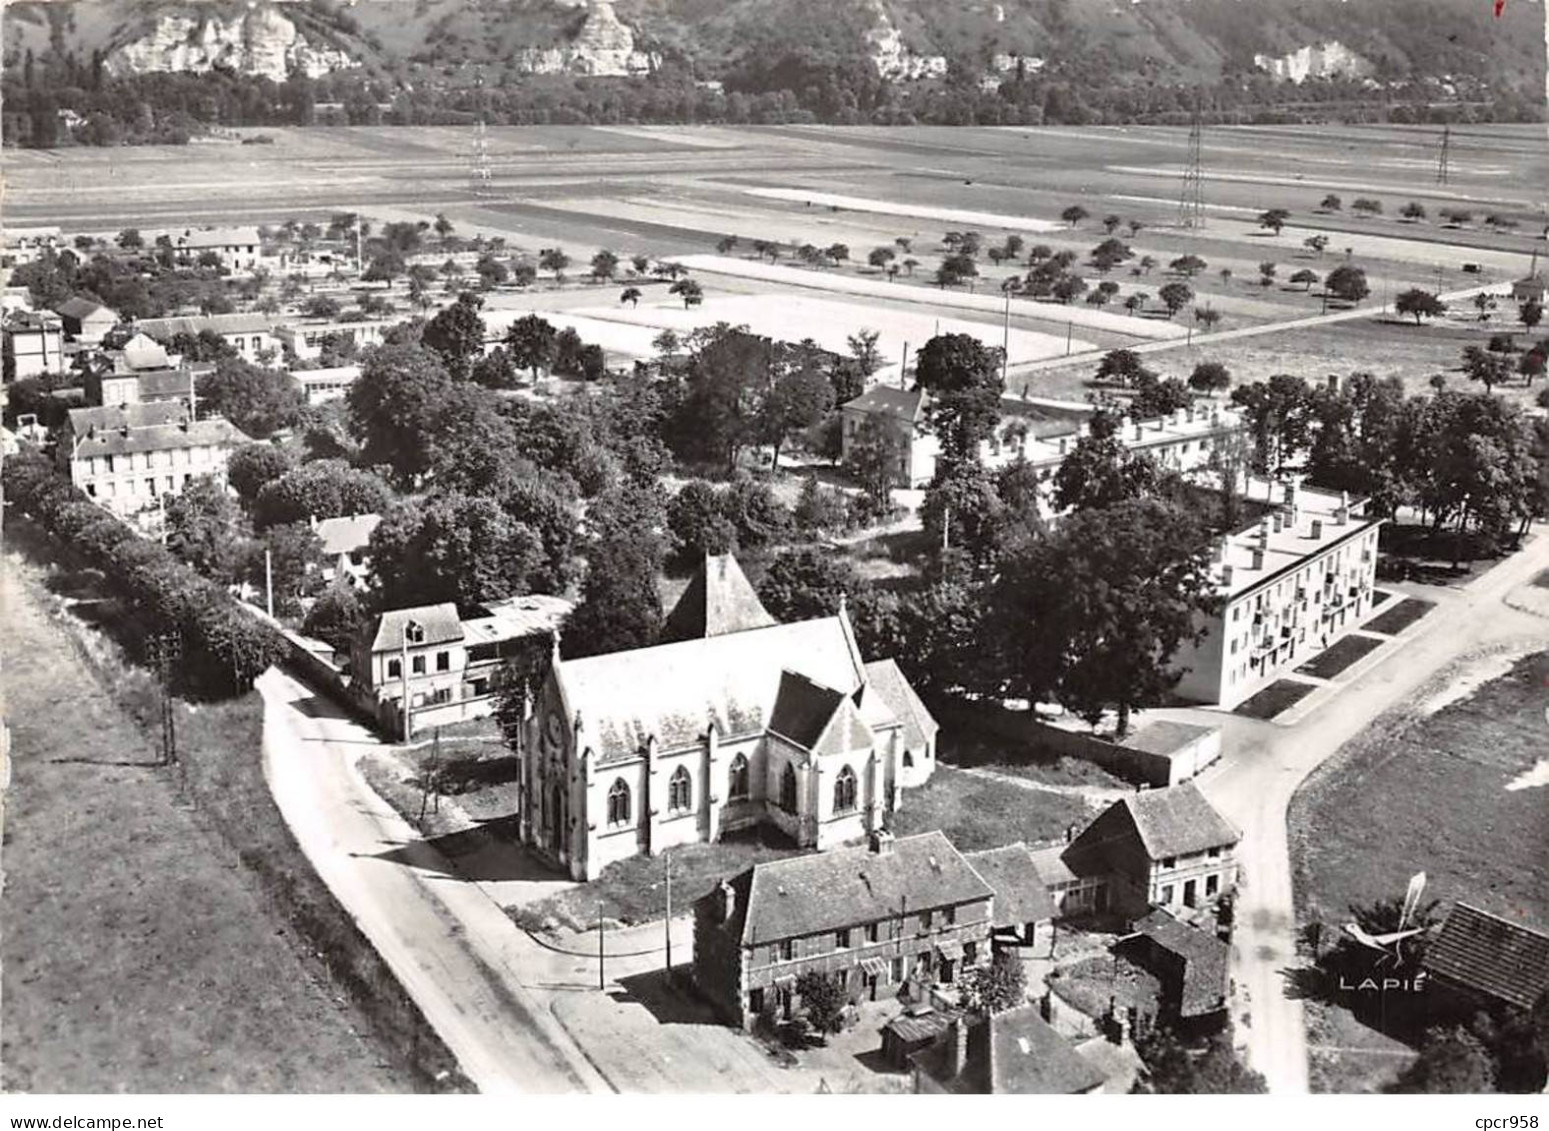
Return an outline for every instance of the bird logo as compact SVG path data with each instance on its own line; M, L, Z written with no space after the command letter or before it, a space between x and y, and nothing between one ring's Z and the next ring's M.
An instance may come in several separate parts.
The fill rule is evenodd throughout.
M1426 876L1423 871L1414 875L1409 882L1397 929L1391 932L1374 935L1352 922L1344 925L1344 930L1358 943L1379 953L1378 966L1388 963L1398 966L1403 964L1403 941L1426 932L1426 927L1408 927L1409 923L1417 907L1426 884Z

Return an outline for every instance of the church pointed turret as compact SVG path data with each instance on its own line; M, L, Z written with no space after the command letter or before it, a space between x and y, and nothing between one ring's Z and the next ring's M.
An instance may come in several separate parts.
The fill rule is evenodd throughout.
M706 555L700 567L666 618L661 639L665 642L704 638L771 626L777 623L765 608L733 555Z

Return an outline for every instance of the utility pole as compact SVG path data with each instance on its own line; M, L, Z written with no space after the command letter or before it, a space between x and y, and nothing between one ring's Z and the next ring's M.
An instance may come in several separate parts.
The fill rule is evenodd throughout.
M272 551L266 547L265 552L266 609L268 615L272 620L274 613L272 575Z
M666 892L666 915L664 921L664 932L667 979L670 985L673 978L673 969L671 945L672 897L672 879L670 857L670 850L663 852L664 857Z
M1067 338L1065 348L1065 356L1070 356L1072 348L1073 326L1073 321L1067 321Z
M160 691L160 709L162 729L161 763L169 767L177 762L175 710L173 705L171 691L171 676L173 667L181 652L181 637L176 631L164 631L151 637L148 642L149 657L156 668Z
M605 967L605 921L603 917L603 904L599 899L598 906L598 980L599 990L605 990L606 986Z
M909 344L906 340L903 345L903 352L900 373L900 389L907 389L907 382L906 375L909 350Z
M1003 320L1002 369L1002 384L1004 388L1007 375L1009 352L1009 320L1011 291L1008 289L1004 291L1005 303Z
M1450 125L1444 125L1444 129L1439 152L1436 179L1438 184L1444 185L1448 183L1450 172Z
M405 621L401 631L400 671L402 692L403 736L404 743L410 742L412 735L411 705L409 683L409 644L412 637L418 644L423 638L423 630L419 624L411 619Z

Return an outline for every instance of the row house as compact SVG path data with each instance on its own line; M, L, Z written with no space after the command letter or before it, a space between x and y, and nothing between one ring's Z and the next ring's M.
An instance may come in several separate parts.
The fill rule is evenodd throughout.
M79 408L70 411L59 437L56 459L68 470L73 484L104 507L123 518L159 508L164 498L178 494L192 478L211 473L223 480L230 453L251 440L224 418L193 419L186 405L178 401Z
M7 383L15 380L43 376L55 376L65 373L64 337L62 320L51 311L13 311L5 316L3 327L3 379Z
M922 985L955 983L965 969L988 960L995 894L941 831L896 839L879 829L865 845L756 864L696 900L694 908L694 980L699 991L729 1024L750 1028L759 1016L791 1018L801 1005L796 986L803 973L814 972L839 981L853 1002L892 996L906 982Z
M1211 573L1219 603L1215 611L1199 615L1196 623L1206 631L1199 643L1184 643L1174 661L1184 671L1176 690L1184 698L1231 708L1333 643L1365 620L1374 600L1380 520L1365 516L1365 500L1352 500L1348 494L1314 490L1295 482L1274 483L1250 478L1246 492L1249 499L1263 499L1272 512L1215 544Z
M538 660L555 646L558 628L574 606L567 600L540 594L486 603L465 620L454 603L389 610L373 617L351 643L350 693L359 708L373 717L385 732L407 739L429 727L489 716L495 712L509 662Z
M789 624L773 622L730 557L709 558L667 621L671 636L698 628L707 634L632 650L552 663L526 722L519 793L520 837L534 852L579 880L594 880L605 866L640 854L655 855L674 845L716 841L726 833L766 824L801 846L824 849L857 840L883 828L905 785L926 781L934 762L935 723L891 661L864 661L842 602L837 615Z
M941 446L927 424L928 395L921 389L908 390L879 385L841 407L841 447L847 460L864 429L880 427L888 441L889 461L894 487L923 488L933 480ZM1023 460L1048 481L1081 439L1090 433L1090 406L1057 401L1003 398L1000 407L1001 423L981 448L981 461L990 469ZM1117 437L1128 449L1151 456L1161 468L1187 474L1207 467L1213 450L1229 437L1241 434L1245 425L1241 409L1212 403L1186 407L1167 416L1123 422Z
M277 343L269 317L258 313L225 314L144 319L134 324L137 331L163 343L170 343L177 334L185 334L196 337L202 332L207 331L222 339L245 361L254 364L265 364L277 351Z
M49 252L63 249L65 245L61 229L57 225L24 226L6 225L0 245L0 264L13 267L31 263L43 257Z

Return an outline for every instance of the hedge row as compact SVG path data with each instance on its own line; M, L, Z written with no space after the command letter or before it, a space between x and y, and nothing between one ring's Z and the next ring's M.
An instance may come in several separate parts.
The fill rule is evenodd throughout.
M184 692L217 699L246 692L256 677L283 656L283 641L273 629L242 609L223 587L203 577L158 543L140 537L121 520L96 505L57 472L53 464L39 452L27 451L6 459L2 470L5 501L28 515L102 573L114 593L127 606L128 620L138 629L137 638L126 642L144 661L148 656L150 636L171 630L180 636L180 658L173 677Z

